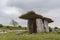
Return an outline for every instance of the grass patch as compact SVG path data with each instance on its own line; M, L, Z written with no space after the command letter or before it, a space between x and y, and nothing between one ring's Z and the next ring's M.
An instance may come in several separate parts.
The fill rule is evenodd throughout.
M11 32L11 33L4 34L0 34L0 40L60 40L60 34L54 33L41 33L33 34L25 33L18 35L17 36L15 32Z
M20 27L22 28L18 27L4 27L1 29L12 30L27 30L27 27Z

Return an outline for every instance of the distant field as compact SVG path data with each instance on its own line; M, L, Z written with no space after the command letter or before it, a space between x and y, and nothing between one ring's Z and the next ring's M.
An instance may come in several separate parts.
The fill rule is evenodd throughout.
M18 27L4 27L1 29L13 30L27 30L27 27L20 27L22 28Z
M15 32L11 33L3 34L0 34L0 40L60 40L60 34L54 33L43 33L31 34L25 33L18 35L17 36Z

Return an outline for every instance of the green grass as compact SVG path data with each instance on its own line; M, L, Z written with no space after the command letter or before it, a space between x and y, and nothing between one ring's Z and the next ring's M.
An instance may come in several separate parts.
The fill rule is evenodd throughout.
M4 27L1 29L12 30L27 30L27 28L25 27L20 27L22 28L16 27Z
M25 33L18 35L17 36L15 32L12 33L0 34L0 40L60 40L60 34L54 33L43 33L31 34Z

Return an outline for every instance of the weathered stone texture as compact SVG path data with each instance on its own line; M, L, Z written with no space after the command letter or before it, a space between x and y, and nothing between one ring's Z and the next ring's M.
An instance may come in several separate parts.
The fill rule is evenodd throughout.
M44 29L42 19L36 19L37 31L38 32L44 32Z
M29 19L28 22L28 28L30 33L36 33L37 31L36 22L35 18L33 21L33 19Z
M48 32L49 32L48 22L45 20L44 21L45 31Z

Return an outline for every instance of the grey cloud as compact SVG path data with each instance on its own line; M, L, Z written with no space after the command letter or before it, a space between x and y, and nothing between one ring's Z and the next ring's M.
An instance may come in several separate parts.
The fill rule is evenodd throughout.
M8 4L8 6L13 6L21 8L26 10L35 9L41 9L39 10L45 9L49 9L60 8L60 0L55 1L57 0L36 0L35 2L23 1L19 0L21 1L17 0L16 1L15 3L15 0L11 1L13 0L10 0Z

